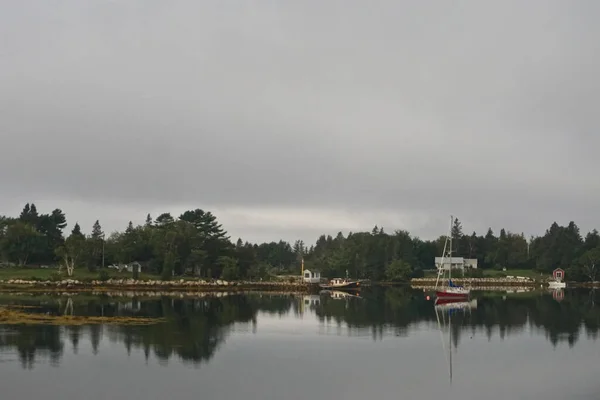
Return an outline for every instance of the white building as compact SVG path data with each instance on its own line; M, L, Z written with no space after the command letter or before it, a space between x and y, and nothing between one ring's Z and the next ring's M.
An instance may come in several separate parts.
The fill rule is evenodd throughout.
M435 265L437 269L443 268L444 270L448 270L449 268L456 269L477 269L477 259L466 259L462 257L453 257L451 258L447 257L443 259L442 257L435 257ZM442 260L444 261L442 266Z
M304 272L303 279L305 283L316 284L316 283L320 283L321 276L319 271L311 271L305 268Z

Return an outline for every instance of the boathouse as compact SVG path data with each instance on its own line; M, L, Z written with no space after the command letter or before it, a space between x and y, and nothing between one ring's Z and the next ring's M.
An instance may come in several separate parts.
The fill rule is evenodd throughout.
M316 283L320 283L321 278L320 271L315 270L313 271L306 269L304 271L303 279L305 283L316 284Z
M565 275L565 271L563 269L559 268L558 268L553 271L553 277L556 281L560 281L559 282L563 280Z

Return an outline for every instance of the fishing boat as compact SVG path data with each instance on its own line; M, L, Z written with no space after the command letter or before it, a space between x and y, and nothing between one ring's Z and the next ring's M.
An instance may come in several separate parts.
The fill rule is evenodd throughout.
M349 278L332 278L328 283L319 285L321 289L340 290L355 289L359 289L360 285L360 282L348 279Z
M457 285L452 282L452 230L453 218L451 215L450 232L446 238L440 264L438 267L438 272L435 289L437 299L458 299L456 300L468 299L470 294L470 289ZM449 261L449 265L447 269L448 275L446 286L442 285L440 287L440 281L445 281L446 268L445 267L447 258ZM464 275L464 267L463 269L463 277Z

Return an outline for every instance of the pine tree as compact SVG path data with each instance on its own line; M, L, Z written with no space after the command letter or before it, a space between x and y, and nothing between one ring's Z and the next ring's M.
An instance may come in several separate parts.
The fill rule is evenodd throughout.
M19 219L25 222L27 219L30 213L30 205L28 202L24 207L20 215Z
M81 231L80 225L76 222L72 230L71 235L71 236L76 237L85 237Z
M91 235L93 239L98 239L102 238L104 234L100 225L99 220L96 220L93 226Z
M454 240L458 241L463 235L462 229L462 225L458 218L454 218L453 224L451 232L453 240Z
M30 217L37 219L39 215L38 214L36 206L32 203L30 207L30 212L28 213L32 216Z
M98 266L103 264L102 261L104 242L103 244L104 234L98 219L96 220L93 226L92 230L91 239L89 243L89 249L91 252L90 256L88 259L88 269L91 271L95 271Z
M172 217L170 213L163 213L156 218L156 225L160 227L168 225L174 222L174 218Z

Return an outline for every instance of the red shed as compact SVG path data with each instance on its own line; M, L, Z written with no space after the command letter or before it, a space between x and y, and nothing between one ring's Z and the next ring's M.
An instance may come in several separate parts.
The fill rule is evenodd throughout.
M558 281L562 281L564 279L565 273L563 269L559 268L558 268L553 271L553 275L554 279Z

